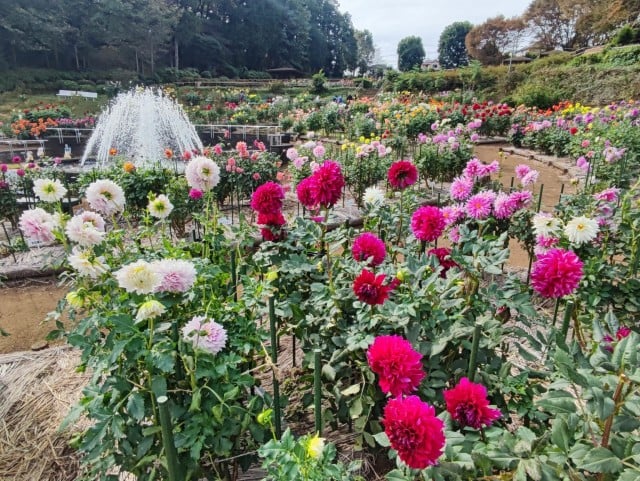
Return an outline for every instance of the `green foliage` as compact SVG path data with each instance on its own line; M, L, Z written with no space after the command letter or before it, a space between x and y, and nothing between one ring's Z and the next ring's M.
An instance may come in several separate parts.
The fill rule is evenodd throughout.
M542 109L547 109L558 103L565 98L561 90L557 86L540 83L526 83L518 88L513 94L513 99L515 103Z
M417 68L419 69L425 57L425 53L421 38L416 36L410 36L402 39L400 41L397 48L398 60L398 69L402 72L408 71Z
M636 65L640 62L640 45L633 45L629 46L609 49L605 51L603 58L603 62L618 67Z
M264 481L290 481L294 480L309 481L362 481L361 477L352 475L359 467L357 463L352 463L347 467L340 462L334 462L336 455L335 445L331 443L324 444L324 439L316 436L306 435L296 439L288 428L279 440L273 439L261 446L258 453L263 460L262 467L268 471Z
M630 24L626 24L617 31L614 37L610 41L611 45L616 46L623 46L635 43L640 39L640 31L636 29Z
M312 81L311 94L320 94L326 92L327 89L325 85L326 80L326 76L322 70L312 76Z
M438 46L438 56L441 67L446 69L459 67L467 65L469 60L467 50L465 43L465 38L473 26L470 22L455 22L445 27L440 36Z

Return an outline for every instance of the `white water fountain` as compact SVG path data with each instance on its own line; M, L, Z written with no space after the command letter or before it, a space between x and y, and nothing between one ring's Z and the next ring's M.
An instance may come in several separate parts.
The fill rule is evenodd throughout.
M118 155L131 161L137 166L164 164L172 162L165 155L165 149L171 149L178 158L183 152L195 149L203 151L203 144L183 109L173 100L160 91L147 88L137 88L130 91L119 94L99 117L96 127L87 144L81 160L82 165L88 159L95 159L98 165L107 165L113 156L109 154L114 148Z

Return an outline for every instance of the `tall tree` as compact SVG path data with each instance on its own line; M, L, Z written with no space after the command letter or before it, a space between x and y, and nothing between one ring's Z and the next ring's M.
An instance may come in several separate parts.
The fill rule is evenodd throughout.
M466 22L455 22L447 26L440 35L438 49L440 65L444 68L455 68L468 65L469 61L467 49L465 43L466 36L473 27L472 23Z
M509 55L514 53L518 48L524 32L525 25L522 19L518 17L508 19L501 15L486 20L485 22L472 28L466 37L465 42L469 56L487 65L495 65L499 64Z
M416 36L411 36L401 39L397 47L398 61L398 69L401 71L408 71L415 67L419 68L421 65L425 57L425 52L421 38Z
M541 47L550 50L557 48L572 49L591 45L596 36L590 16L599 5L607 11L612 3L607 0L533 0L525 12L523 18L534 35L537 42ZM606 2L608 7L603 6Z
M355 37L357 45L357 67L360 75L365 74L373 63L375 52L375 46L373 41L373 37L370 31L365 29L364 31L355 30Z

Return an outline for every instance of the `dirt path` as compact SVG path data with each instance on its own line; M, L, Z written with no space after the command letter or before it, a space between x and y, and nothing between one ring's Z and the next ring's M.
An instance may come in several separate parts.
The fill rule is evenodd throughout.
M5 337L0 337L0 354L31 349L34 344L44 341L46 336L56 326L51 322L43 322L49 312L54 310L58 301L66 294L67 289L58 286L56 280L52 278L25 281L18 283L14 283L0 287L0 327L10 334Z

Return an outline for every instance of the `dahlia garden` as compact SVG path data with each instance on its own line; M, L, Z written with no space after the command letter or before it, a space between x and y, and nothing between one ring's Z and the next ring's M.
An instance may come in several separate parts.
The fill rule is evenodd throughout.
M278 157L260 143L211 146L202 152L169 152L156 169L144 168L113 155L113 165L82 174L72 185L64 181L56 161L45 167L22 165L18 171L2 164L2 190L29 191L38 204L15 217L21 231L32 245L62 244L66 254L62 279L71 289L56 313L54 333L82 352L80 370L91 372L91 380L63 427L75 429L71 445L82 453L85 479L115 479L127 472L141 480L238 479L243 471L260 466L263 480L400 480L633 481L640 479L640 280L638 276L640 249L640 113L632 101L595 109L565 103L547 112L490 104L464 104L443 100L428 102L402 95L381 100L359 99L346 111L333 105L277 113L303 124L319 112L335 111L334 124L325 123ZM509 185L502 177L502 157L485 163L472 156L475 143L485 135L508 135L514 144L570 158L582 174L575 178L576 193L561 195L556 208L542 208L536 163L522 161ZM508 261L515 245L530 258L529 269L515 269ZM70 190L85 200L73 212L63 207ZM181 168L165 167L168 160Z

